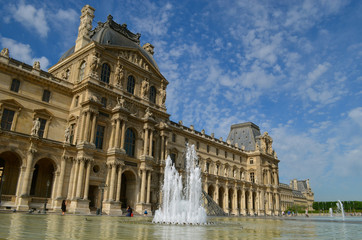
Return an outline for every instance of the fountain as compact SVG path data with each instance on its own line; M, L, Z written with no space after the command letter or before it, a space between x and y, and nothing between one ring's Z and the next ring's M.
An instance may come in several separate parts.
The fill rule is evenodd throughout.
M185 186L183 189L182 178L173 164L169 155L166 160L166 164L164 172L164 181L162 189L162 205L155 213L153 221L155 223L180 224L206 224L206 212L202 205L201 169L197 165L197 156L193 144L192 146L186 145L186 177Z
M340 210L342 215L342 217L344 221L345 217L343 205L341 201L339 199L337 204L338 210Z
M333 209L331 208L329 208L330 217L333 217Z

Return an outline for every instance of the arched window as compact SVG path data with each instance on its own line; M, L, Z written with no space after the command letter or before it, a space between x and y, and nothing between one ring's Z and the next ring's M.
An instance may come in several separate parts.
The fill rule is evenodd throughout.
M82 81L84 79L84 75L85 71L86 63L84 60L80 66L79 73L79 81Z
M102 66L101 79L101 81L108 84L109 83L110 73L110 66L106 63L105 62Z
M132 93L130 94L134 94L135 80L133 76L131 74L128 78L127 87L127 92Z
M136 136L133 130L128 128L126 131L125 146L125 150L127 155L131 157L134 157L135 155L135 146Z
M149 96L149 101L153 103L156 103L156 88L153 86L150 87Z

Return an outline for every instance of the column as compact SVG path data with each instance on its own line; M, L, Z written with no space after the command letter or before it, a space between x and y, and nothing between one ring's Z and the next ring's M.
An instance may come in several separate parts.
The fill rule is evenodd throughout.
M73 183L71 196L72 200L75 196L77 184L78 177L79 171L78 173L79 169L79 163L80 163L79 159L76 159L75 162L75 167L73 179Z
M90 172L92 165L90 160L87 161L86 176L84 188L84 195L83 199L88 200L89 186L89 182Z
M21 194L21 196L28 196L30 191L30 182L32 173L32 169L34 154L36 151L36 150L32 148L32 143L27 154L27 163L24 176Z
M165 137L165 153L164 157L165 156L164 158L165 160L168 155L168 139L169 138Z
M225 199L224 204L225 208L227 211L227 213L230 213L229 204L229 190L227 186L226 185L225 195Z
M209 194L208 191L208 186L207 179L205 179L204 188L203 190L207 193ZM211 195L211 197L212 197L212 196Z
M107 164L107 173L106 184L107 188L104 191L104 201L108 201L109 197L109 188L108 188L110 184L111 170L111 165L109 164Z
M120 142L120 120L118 119L116 119L116 125L115 140L114 147L117 148L119 148Z
M56 198L55 197L55 195L57 191L57 187L59 183L59 179L60 173L61 172L58 171L54 172L54 173L52 181L52 187L51 187L52 189L50 197L52 199Z
M140 202L143 203L145 202L145 192L146 176L146 170L141 170L142 172L142 176L141 189Z
M80 122L79 124L80 120L79 117L77 117L75 130L73 141L73 142L70 143L73 144L78 144L79 140L78 142L79 138L78 135L80 128Z
M70 177L69 181L68 190L67 198L70 199L72 198L72 192L73 186L74 176L75 168L76 160L72 159L72 165Z
M219 196L219 187L216 183L215 193L214 200L219 206L219 198L218 200ZM220 206L221 208L223 207L221 206Z
M249 207L250 211L250 214L254 214L255 209L254 208L254 203L253 192L250 188L249 193L249 200L250 198L249 203L250 209Z
M110 139L109 146L110 149L114 148L114 144L115 132L115 127L114 120L112 120L111 127L111 135Z
M109 194L108 200L110 201L114 201L114 186L115 180L116 170L116 166L117 165L113 164L111 166L111 174Z
M269 169L267 173L268 173L268 183L266 183L270 185L271 183L271 173Z
M148 130L146 127L145 131L144 142L144 150L143 154L146 155L148 155L147 146L148 148Z
M17 197L21 195L22 187L23 180L25 172L26 167L24 166L25 167L20 167L20 173L18 179L16 191L16 195Z
M121 149L124 149L125 136L126 132L126 124L124 119L122 122L122 129L121 144Z
M151 171L146 171L148 172L147 187L147 192L146 203L148 203L149 205L150 201L150 196L151 180Z
M90 120L90 116L91 114L89 110L87 113L87 115L85 124L84 139L87 142L89 142L89 136Z
M233 203L233 209L235 213L239 212L236 210L238 210L237 197L237 189L238 188L234 187Z
M256 196L257 199L255 200L256 204L256 211L259 217L260 215L260 191L258 190L257 189Z
M116 198L116 202L119 202L120 200L121 187L122 171L122 166L120 165L118 166L117 179L117 185Z
M265 201L264 196L265 198L264 194L265 194L263 190L261 190L260 193L260 200L259 198L260 204L260 210L265 213L264 211L265 209L264 210L265 206Z
M85 125L87 116L87 112L84 111L82 115L82 122L81 127L80 138L82 142L85 141Z
M91 135L90 142L93 143L95 142L96 128L97 118L97 114L95 113L91 114L93 115L92 122Z
M279 204L280 206L279 201L279 194L277 193L275 193L275 198L276 204L275 205L276 207L275 211L277 214L278 212L279 214L280 208Z
M58 183L57 188L56 198L61 198L62 196L62 192L64 179L65 171L66 162L66 158L63 154L61 161L60 172L59 179Z
M269 194L269 209L271 213L273 211L273 207L272 194L271 192L267 193Z
M162 189L161 187L163 183L164 177L162 173L160 173L159 178L159 185L158 183L159 187L159 204L161 205L163 201Z
M164 142L165 138L162 134L161 139L161 160L162 160L166 159L164 157Z
M245 207L246 209L245 202L245 190L243 187L242 189L241 204L240 204L243 216L244 215L245 215L246 210Z
M153 151L152 153L153 149L153 130L150 130L150 134L149 145L149 150L148 155L151 156L153 155Z
M274 185L278 185L278 176L276 171L273 171L274 175L273 173L274 181Z
M82 187L83 177L84 171L85 159L80 159L80 163L79 170L77 186L76 197L77 199L81 198Z

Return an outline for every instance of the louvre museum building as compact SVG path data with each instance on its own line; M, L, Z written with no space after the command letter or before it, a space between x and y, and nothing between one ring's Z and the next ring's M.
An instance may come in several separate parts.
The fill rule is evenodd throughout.
M151 43L140 44L140 34L135 34L128 30L126 24L120 25L110 16L93 29L92 25L95 9L87 5L82 8L78 33L74 46L62 55L58 62L46 71L41 70L39 62L35 62L32 66L11 58L11 49L2 49L0 57L0 144L1 208L22 211L33 209L42 209L45 202L48 212L60 212L62 201L66 200L68 213L89 214L102 206L103 213L111 215L121 215L127 206L131 206L138 214L147 209L150 213L158 208L162 199L162 188L165 160L169 155L181 175L185 170L185 147L187 143L194 145L198 155L198 163L202 171L202 190L228 215L279 215L283 209L283 196L291 196L284 199L293 205L293 188L279 184L278 158L272 147L272 139L267 132L261 133L258 126L250 122L232 125L226 141L202 130L171 121L165 105L168 82L160 71L153 57L154 47ZM313 202L313 194L307 182L304 193L298 197L298 202L310 208Z

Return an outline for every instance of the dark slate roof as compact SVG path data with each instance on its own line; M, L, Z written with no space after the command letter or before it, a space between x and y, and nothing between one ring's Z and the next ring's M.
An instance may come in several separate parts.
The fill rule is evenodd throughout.
M299 191L303 192L307 192L308 188L307 187L306 181L304 180L299 180L297 183L297 187Z
M292 189L292 193L294 197L305 198L306 198L302 193L301 191L293 190Z
M227 140L231 142L233 145L237 142L239 147L244 146L245 146L245 150L250 151L254 151L256 148L256 137L261 135L260 130L258 126L251 122L248 122L244 123L232 125Z
M158 70L159 70L158 66L153 58L154 57L150 54L140 46L140 41L139 39L141 35L140 33L135 34L128 30L126 24L121 25L113 21L113 16L109 15L106 22L104 23L99 22L97 27L91 31L90 36L91 40L99 43L103 45L113 46L117 46L134 49L138 49L145 58ZM74 53L74 46L63 54L59 61L63 60L69 56Z

